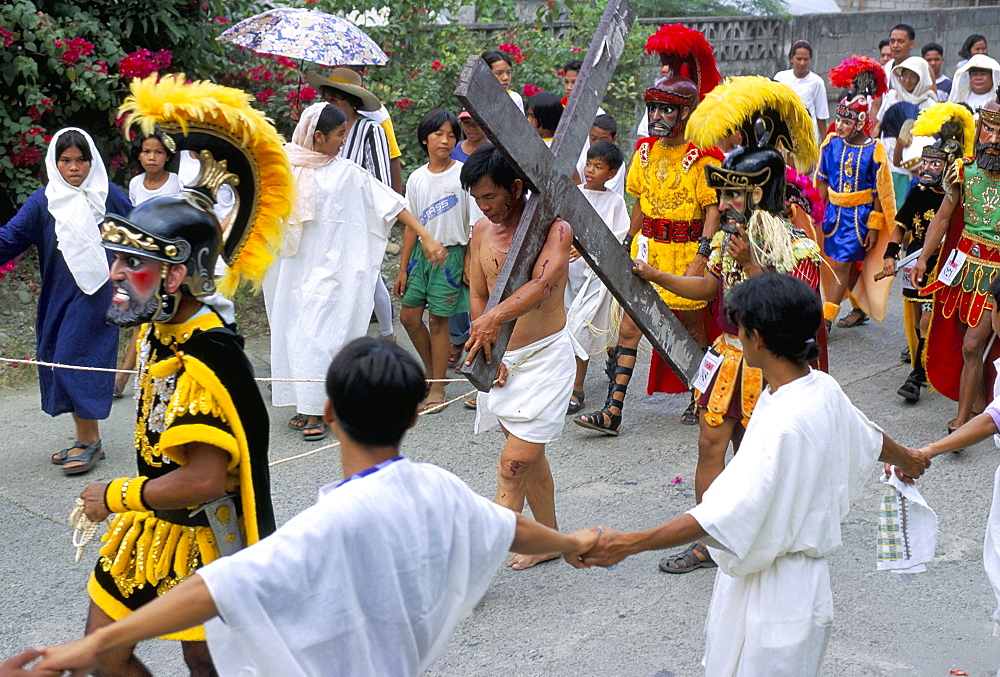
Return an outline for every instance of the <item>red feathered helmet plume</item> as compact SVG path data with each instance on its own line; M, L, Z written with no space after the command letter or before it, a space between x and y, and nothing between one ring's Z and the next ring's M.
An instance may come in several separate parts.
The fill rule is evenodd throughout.
M662 66L670 66L670 77L682 77L692 80L699 88L699 101L722 81L711 45L706 40L701 32L679 24L666 24L648 39L645 47L647 54L659 53Z
M858 95L879 98L889 91L884 68L875 60L866 56L853 55L829 71L829 80L833 87L850 90L847 99Z

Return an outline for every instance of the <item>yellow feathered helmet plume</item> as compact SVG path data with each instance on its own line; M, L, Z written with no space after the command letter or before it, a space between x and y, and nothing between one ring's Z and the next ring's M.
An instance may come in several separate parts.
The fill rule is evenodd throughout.
M920 112L913 126L912 134L921 137L934 137L934 143L923 146L922 154L943 159L948 167L957 157L969 157L974 154L975 130L976 124L972 114L964 105L953 103L938 103L927 108Z
M226 262L227 272L213 281L214 255L209 251L188 251L189 279L184 280L189 294L203 296L217 289L229 297L243 284L258 288L280 245L282 234L293 205L293 181L281 137L263 113L251 107L249 93L205 81L185 82L184 74L133 80L130 95L121 107L126 131L136 126L145 136L159 129L171 151L193 151L201 165L200 174L179 198L155 198L135 209L127 220L117 217L104 228L105 247L120 250L133 250L122 228L137 228L153 239L153 244L134 250L138 254L176 264L185 252L171 247L169 240L185 237L182 233L167 233L171 214L177 215L176 220L198 220L197 216L181 216L185 209L197 208L214 219L219 235L215 251ZM229 186L235 199L231 212L219 223L211 209L225 186ZM156 320L165 321L162 311Z
M759 261L767 261L781 271L791 270L796 260L786 222L779 217L785 206L785 190L786 178L784 153L790 153L803 170L817 162L819 154L812 120L798 96L788 86L757 76L731 77L711 91L690 117L687 130L690 140L700 148L707 149L738 130L743 135L743 147L730 153L721 167L710 165L705 168L708 186L719 191L739 191L747 194L745 214L748 234Z
M689 138L699 148L706 149L716 145L719 141L737 131L742 131L744 146L748 149L761 145L770 146L784 153L791 153L799 169L803 171L818 161L819 153L813 121L798 95L788 86L760 76L741 76L729 78L710 92L691 115L687 130ZM758 121L762 122L766 137L762 139L758 127Z

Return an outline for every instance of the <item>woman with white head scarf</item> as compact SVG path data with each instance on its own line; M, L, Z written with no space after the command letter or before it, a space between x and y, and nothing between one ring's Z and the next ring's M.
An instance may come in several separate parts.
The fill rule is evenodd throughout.
M0 263L9 261L32 245L37 248L42 283L36 319L37 358L42 361L79 366L115 368L118 330L103 319L111 305L112 289L109 279L109 256L100 243L100 224L106 212L127 216L132 206L122 191L109 183L105 166L90 135L78 128L66 128L53 135L46 156L47 186L33 193L13 218L0 228ZM39 367L38 372L43 411L53 416L70 412L75 422L75 443L50 457L68 475L88 472L104 455L99 432L99 421L108 417L112 403L113 373Z
M985 54L974 54L967 62L956 71L949 99L951 102L967 104L975 113L981 107L997 99L996 91L1000 84L1000 63Z
M285 145L296 186L295 205L278 264L272 268L264 285L271 332L271 365L273 378L298 380L273 382L272 401L275 406L295 406L297 413L288 423L308 441L323 440L329 432L321 417L327 398L323 383L328 365L346 343L366 334L374 305L374 293L390 230L397 219L416 232L426 256L438 266L444 263L446 251L405 207L406 200L359 165L339 154L348 132L348 119L338 107L324 102L311 105L302 114L290 143Z

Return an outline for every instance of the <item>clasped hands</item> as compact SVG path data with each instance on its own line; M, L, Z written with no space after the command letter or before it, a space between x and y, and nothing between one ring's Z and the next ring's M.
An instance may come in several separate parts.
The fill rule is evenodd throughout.
M602 526L595 526L571 532L569 535L577 540L577 547L572 551L563 554L564 560L572 566L579 569L596 566L608 568L614 565L626 558L630 554L624 533Z

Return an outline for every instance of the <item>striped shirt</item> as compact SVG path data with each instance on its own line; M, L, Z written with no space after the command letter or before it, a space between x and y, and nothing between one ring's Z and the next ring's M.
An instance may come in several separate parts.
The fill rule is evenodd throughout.
M389 167L389 150L386 135L381 127L369 119L362 116L354 124L349 131L343 146L340 152L340 156L354 161L370 172L378 180L391 187Z

